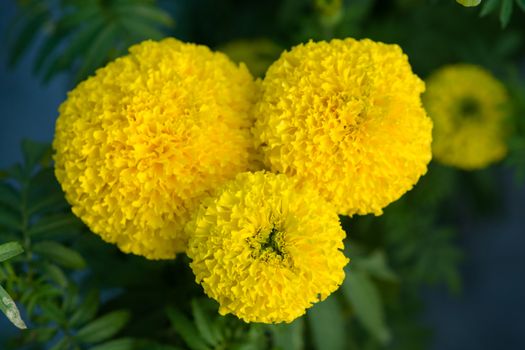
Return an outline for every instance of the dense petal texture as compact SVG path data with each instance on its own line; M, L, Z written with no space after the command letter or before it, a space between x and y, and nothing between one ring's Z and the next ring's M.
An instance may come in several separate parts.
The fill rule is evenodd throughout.
M482 168L503 158L507 151L505 140L505 121L508 98L504 85L483 68L477 66L465 64L458 64L445 67L431 75L427 81L428 88L422 99L430 117L434 120L433 141L432 149L435 159L444 164L468 170Z
M296 177L303 185L317 189L324 198L332 203L340 214L381 214L383 208L409 190L427 170L427 165L431 158L431 134L432 124L421 105L420 95L424 90L424 83L412 73L407 57L397 45L388 45L367 40L344 39L300 45L285 53L270 67L262 84L261 95L255 107L256 124L254 128L256 143L263 154L265 164L273 171Z
M301 315L314 303L324 299L339 287L344 278L343 268L348 262L342 251L345 234L340 225L338 217L332 206L311 189L296 189L296 183L283 174L277 175L269 173L259 172L239 174L236 179L219 189L216 195L205 200L191 222L186 226L190 238L187 253L192 260L191 266L196 276L196 281L202 284L207 295L220 302L220 314L232 313L248 322L263 322L267 323L290 322Z
M214 53L204 46L183 43L171 38L158 42L147 41L130 48L128 55L112 62L75 88L61 106L53 145L55 150L56 175L76 215L105 240L117 244L123 251L142 255L152 259L171 258L185 249L187 242L183 227L203 197L238 173L247 170L253 157L253 143L250 133L253 120L249 115L256 86L245 66L237 66L221 53Z

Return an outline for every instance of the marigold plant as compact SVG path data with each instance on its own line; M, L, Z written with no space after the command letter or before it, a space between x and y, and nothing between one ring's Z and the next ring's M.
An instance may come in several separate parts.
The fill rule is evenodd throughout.
M255 107L256 123L254 130L257 145L263 154L265 163L272 171L295 176L305 186L317 189L325 199L333 203L340 214L381 214L383 208L409 190L427 170L427 165L431 158L431 122L421 105L420 95L424 90L424 84L412 71L407 58L398 45L389 45L366 40L345 39L326 42L312 42L297 46L286 52L270 67L261 86L261 95Z
M255 85L250 74L244 65L236 66L224 54L211 52L207 47L183 43L174 39L166 39L159 42L147 41L131 47L128 55L112 62L75 88L61 106L53 146L55 150L56 175L75 214L106 241L117 244L121 250L154 259L171 258L185 249L187 239L182 228L200 200L217 187L240 172L249 169L252 156L250 129L252 121L248 112L252 105Z
M316 302L324 299L339 287L344 278L343 268L348 262L342 251L345 234L341 227L335 210L312 189L298 189L295 182L284 175L259 172L239 174L236 179L220 188L216 195L205 200L186 229L190 239L187 253L192 260L191 267L196 276L196 281L202 284L207 295L219 302L221 315L231 313L248 322L263 322L267 323L290 322L300 316Z
M434 123L434 139L432 148L435 159L444 164L468 170L483 168L503 158L507 152L505 119L507 112L505 107L508 103L508 97L504 85L500 82L488 71L478 66L466 64L457 64L444 67L437 71L428 78L427 83L428 88L423 98L427 110Z

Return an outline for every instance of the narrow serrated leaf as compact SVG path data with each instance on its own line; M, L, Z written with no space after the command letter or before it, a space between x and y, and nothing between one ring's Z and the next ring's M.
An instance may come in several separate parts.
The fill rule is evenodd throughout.
M117 31L117 25L114 23L110 23L98 33L90 45L89 48L84 56L82 65L77 74L76 81L78 82L84 79L90 74L94 73L95 69L99 67L104 63L108 56L108 54L114 43Z
M46 8L42 6L37 6L36 8L32 8L27 15L25 23L21 29L9 51L10 54L8 62L9 65L15 65L28 48L48 17L48 12Z
M24 250L21 244L17 242L8 242L10 243L5 243L0 245L0 262L5 261L11 258L23 253Z
M86 264L82 256L77 252L59 243L51 241L42 241L44 242L39 242L33 245L33 252L56 263L61 266L68 268L75 269L80 269L84 268Z
M289 324L277 324L268 326L271 332L274 346L277 350L300 350L304 349L304 322L303 318L299 318Z
M525 12L525 0L516 0L516 2L522 11Z
M42 343L46 343L49 341L57 334L58 330L54 327L43 327L45 328L40 328L31 330L32 334L30 336L31 339L34 339L38 342Z
M86 296L83 301L75 312L74 312L69 321L69 324L73 327L77 327L82 326L93 319L97 313L99 306L99 293L95 290L91 290Z
M100 8L96 6L92 6L82 10L78 10L70 14L64 15L54 26L51 33L41 46L38 52L33 69L33 73L39 73L46 63L63 40L69 37L74 33L76 28L80 28L83 24L92 20L95 16L100 15Z
M500 21L502 28L505 28L508 24L510 20L513 10L513 8L514 0L503 0L502 5L500 11Z
M336 296L333 294L323 301L316 304L309 310L307 315L309 320L310 330L313 336L313 340L317 349L345 350L347 349L346 342L345 321L342 314L341 307L337 301Z
M67 338L62 338L52 347L48 350L65 350L68 348L69 344L69 339Z
M77 218L70 214L56 214L58 215L47 216L43 218L30 227L28 231L30 236L38 237L42 236L46 236L50 233L69 231L73 231L81 227L82 225L80 221Z
M61 325L65 323L66 321L66 316L63 310L57 305L52 301L49 299L45 299L39 305L42 310L43 315L44 317Z
M82 56L85 52L90 43L98 32L104 27L104 17L100 16L96 16L93 20L89 21L83 26L70 38L69 43L65 50L55 57L51 62L43 74L43 78L44 82L48 82L51 78L53 76L59 72L71 67L71 66L75 59Z
M174 25L174 21L170 15L166 12L160 9L150 5L137 3L137 4L122 3L122 4L115 6L115 11L118 16L124 16L134 18L141 21L145 22L149 21L155 24L159 25L163 25L167 27L171 27Z
M21 199L19 191L11 185L7 183L0 183L0 203L9 207L13 209L18 209L19 211L20 203Z
M51 154L51 147L49 143L39 142L31 140L26 139L23 140L21 145L22 151L27 169L32 170L35 165L43 160L44 157Z
M383 251L378 250L373 252L367 256L356 256L353 260L353 266L362 271L366 271L370 275L379 279L393 282L398 280L398 279L394 271L388 266L385 255Z
M365 272L356 270L352 270L347 272L345 280L342 286L342 290L345 297L352 306L357 318L368 331L384 345L390 340L390 333L385 323L384 312L382 303L379 292L373 282Z
M0 228L4 227L5 228L11 230L20 230L21 228L21 218L14 212L6 208L0 211Z
M29 216L39 212L43 210L48 211L55 209L61 209L67 207L67 203L64 198L64 196L62 192L58 193L54 193L29 204L27 212Z
M151 24L132 20L132 19L124 17L120 17L119 20L125 30L127 31L134 37L135 41L140 41L148 39L159 40L163 38L164 34L153 26Z
M180 311L170 307L167 311L167 314L171 322L173 327L182 338L188 347L192 350L210 350L210 348L200 336L197 329L186 316L181 313Z
M64 272L57 266L53 264L46 264L44 268L47 276L50 280L54 282L59 286L63 288L66 288L68 284L68 280Z
M75 338L84 343L92 344L106 340L110 338L116 334L125 326L131 316L128 311L121 310L119 311L115 311L105 315L89 323L78 331Z
M127 350L134 349L135 345L135 340L130 338L123 338L121 339L117 339L98 345L94 347L90 348L90 350Z
M493 12L500 3L501 0L486 0L480 13L481 18L482 17L487 15Z
M15 303L11 297L4 288L0 284L0 310L4 313L11 323L13 323L17 328L22 329L26 329L27 327L20 315L20 313Z
M214 330L213 329L215 326L212 321L210 317L205 312L201 305L199 303L197 299L192 299L191 303L192 311L193 316L195 320L195 323L199 332L202 337L208 344L213 346L217 345L218 339L216 339Z

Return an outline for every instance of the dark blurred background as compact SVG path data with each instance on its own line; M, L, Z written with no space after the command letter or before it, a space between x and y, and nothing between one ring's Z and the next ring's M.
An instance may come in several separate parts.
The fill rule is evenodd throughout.
M464 258L460 266L461 274L464 282L462 294L454 295L442 286L423 288L421 292L425 305L421 321L433 330L432 350L469 350L492 349L521 350L525 348L525 185L517 186L510 170L500 165L496 170L501 198L497 215L482 217L466 214L462 221L457 241L464 253ZM48 84L44 84L32 75L32 64L36 55L34 45L14 68L7 68L7 51L5 45L0 52L0 144L1 150L0 169L21 160L20 143L23 138L45 141L52 141L57 109L72 84L71 77L64 73L59 75ZM213 46L224 40L218 35L229 35L223 32L215 36L202 34L210 26L202 23L201 30L190 34L182 21L179 29L181 36L190 35L203 41L212 41ZM2 4L0 15L0 35L6 36L7 24L15 13L15 3L8 1ZM211 7L200 12L194 20L206 22L208 16L218 19L217 14L207 13L213 11ZM6 320L0 316L0 331L8 328ZM409 47L409 56L418 55L413 46ZM275 2L270 2L267 10L272 11ZM446 26L448 19L442 16L442 24ZM520 22L520 26L525 31L525 22ZM462 33L458 33L456 39L461 40ZM234 33L236 29L231 27L230 34ZM426 30L417 27L410 30ZM428 68L420 65L421 70ZM250 31L257 32L256 28Z

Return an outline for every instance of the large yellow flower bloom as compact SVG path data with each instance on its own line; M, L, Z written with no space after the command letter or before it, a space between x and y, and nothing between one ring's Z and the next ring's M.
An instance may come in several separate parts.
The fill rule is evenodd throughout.
M367 40L344 39L300 45L285 53L270 67L262 84L261 96L255 107L256 122L254 133L257 144L263 152L266 165L272 170L297 177L304 185L318 189L322 196L334 204L340 214L380 214L385 206L396 200L414 185L425 172L431 157L431 122L421 105L420 95L424 90L424 83L412 73L407 57L397 45L388 45Z
M183 43L171 38L157 42L147 41L131 47L128 55L112 62L75 88L61 106L53 145L55 150L56 175L76 215L105 240L117 244L121 250L155 259L175 257L175 253L184 250L187 242L183 227L203 197L238 173L249 169L253 146L250 130L253 121L248 112L253 102L255 84L245 65L237 66L223 54L211 52L207 47Z
M482 168L503 158L507 151L505 140L505 127L504 122L506 115L505 106L508 102L508 97L504 85L481 67L465 64L458 64L442 68L429 77L427 83L428 89L422 98L429 115L434 120L434 138L432 148L435 159L445 164L469 170Z
M239 174L235 180L228 183L218 190L216 196L206 199L186 229L190 237L187 254L193 260L190 265L196 276L196 281L202 284L207 295L220 302L220 314L232 313L248 322L263 322L267 323L290 322L303 314L314 303L324 299L339 287L344 278L343 268L348 262L342 252L345 234L340 225L338 217L332 206L311 189L298 190L294 181L282 174L278 175L270 173L259 172Z

